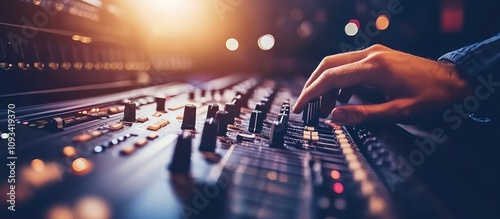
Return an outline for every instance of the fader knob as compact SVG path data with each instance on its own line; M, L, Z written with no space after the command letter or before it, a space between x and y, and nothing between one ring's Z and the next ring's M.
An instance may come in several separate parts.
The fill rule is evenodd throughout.
M309 126L317 126L319 122L320 102L320 98L315 98L309 102L304 111L303 114L304 125Z
M254 133L259 133L262 131L263 125L263 121L264 119L263 114L261 111L255 110L253 111L252 112L250 118L249 126L248 127L248 131Z
M277 121L275 121L272 123L271 130L271 134L270 138L271 144L270 146L274 148L282 148L284 145L284 139L286 132L286 128L284 124Z
M212 104L208 105L207 115L206 117L207 119L212 118L214 118L217 112L218 110L219 112L219 105L214 103L215 104Z
M183 119L181 127L181 129L195 129L196 119L196 106L195 106L191 104L187 104L184 109Z
M164 112L165 110L165 100L166 102L165 98L161 97L155 97L156 107L156 111L160 112Z
M125 102L124 113L123 121L130 122L135 122L136 118L136 104L132 102L127 102L126 104Z
M186 133L178 135L178 136L171 162L169 166L169 170L174 173L189 173L190 167L191 150L192 144L191 135L187 133Z
M235 104L231 103L226 103L225 106L224 111L227 111L229 116L228 121L231 124L235 123L234 122L234 117L235 117L239 116L239 112L238 108Z
M201 142L199 148L200 151L213 152L215 152L217 135L218 122L213 118L208 118L205 122L201 139Z
M227 111L218 111L216 114L215 118L218 123L217 131L217 135L220 136L225 136L227 131L227 126L229 122L229 116Z

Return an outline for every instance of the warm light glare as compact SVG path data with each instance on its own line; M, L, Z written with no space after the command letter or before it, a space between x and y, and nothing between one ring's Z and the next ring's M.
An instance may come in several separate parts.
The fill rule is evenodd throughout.
M340 194L344 191L344 189L343 185L339 182L338 182L334 184L333 187L335 193Z
M82 173L87 172L90 168L91 164L90 163L87 159L83 158L78 158L72 162L72 169L77 173Z
M82 37L79 35L73 35L72 38L72 40L76 41L80 41Z
M267 34L262 36L258 39L258 45L260 49L265 50L269 50L274 47L275 42L275 38L271 34Z
M231 38L226 41L226 48L230 51L235 51L237 50L239 46L239 43L236 39L232 38Z
M349 36L353 36L357 34L358 33L358 29L359 29L355 22L349 22L345 27L345 33Z
M332 170L330 176L331 174L332 179L336 180L340 179L340 172L336 170Z
M42 172L44 169L45 165L43 161L39 159L35 159L31 161L31 165L32 169L36 172Z
M390 22L388 16L384 15L380 15L376 20L376 28L379 30L386 30L388 27Z

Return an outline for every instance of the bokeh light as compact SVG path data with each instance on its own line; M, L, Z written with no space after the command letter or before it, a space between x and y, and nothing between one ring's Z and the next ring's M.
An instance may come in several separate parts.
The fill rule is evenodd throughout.
M358 20L351 20L346 24L345 29L345 33L349 36L355 36L357 34L360 27L360 24Z
M388 27L390 23L388 16L384 15L380 15L376 20L376 28L379 30L386 30Z
M261 36L258 40L258 45L260 49L265 50L269 50L273 47L275 43L275 39L273 35L269 34L268 34Z
M236 51L239 47L239 42L234 38L229 38L226 42L226 48L230 51Z

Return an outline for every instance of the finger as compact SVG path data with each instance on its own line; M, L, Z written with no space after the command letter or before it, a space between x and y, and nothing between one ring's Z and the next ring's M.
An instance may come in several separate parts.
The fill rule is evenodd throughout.
M340 89L337 100L341 103L345 103L349 102L350 99L354 93L355 93L357 89L358 91L357 87L348 87L350 88L346 88Z
M313 72L305 84L303 88L304 89L311 85L325 70L335 67L351 63L356 62L366 57L367 55L367 51L365 50L358 50L360 51L356 51L338 54L326 57L318 66Z
M335 107L337 98L339 91L338 89L334 88L333 88L324 95L322 96L321 101L321 106L320 115L322 118L326 118L330 113L333 108Z
M336 123L340 125L353 125L366 122L373 122L383 120L395 120L402 119L409 114L407 109L411 106L412 100L406 99L399 99L388 102L380 104L368 105L349 105L336 107L332 112L331 117L332 122Z
M349 87L361 84L371 84L374 78L371 77L373 69L372 69L371 65L365 65L361 59L360 61L328 69L322 73L320 77L311 84L310 86L303 90L296 103L293 108L293 113L300 113L304 107L310 99L316 98L324 94L329 90L333 88L342 88Z

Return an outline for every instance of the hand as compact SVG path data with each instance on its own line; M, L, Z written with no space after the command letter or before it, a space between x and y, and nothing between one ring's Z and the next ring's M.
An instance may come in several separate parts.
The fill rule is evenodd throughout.
M311 99L324 95L323 98L330 98L325 101L329 112L335 105L335 96L339 89L352 87L360 85L379 89L386 95L388 102L370 105L354 105L338 106L331 111L331 118L333 122L344 125L352 125L364 122L384 120L400 121L408 119L414 116L430 112L444 107L470 92L470 88L467 81L460 77L453 64L441 63L394 50L381 45L375 45L363 50L329 56L324 58L305 84L301 94L293 108L293 113L300 113L305 106ZM335 95L331 96L332 88Z

